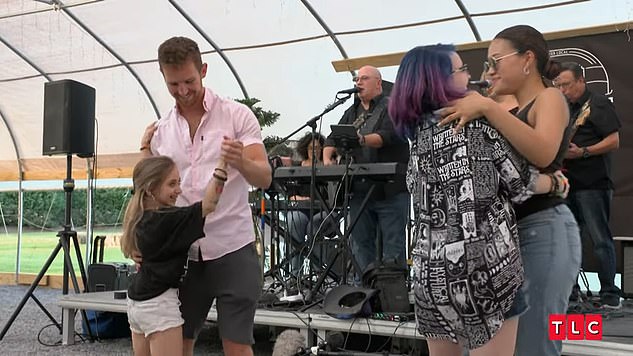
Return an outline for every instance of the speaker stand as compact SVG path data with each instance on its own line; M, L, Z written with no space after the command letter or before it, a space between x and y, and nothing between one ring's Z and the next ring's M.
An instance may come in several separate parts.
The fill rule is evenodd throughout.
M63 189L65 193L65 218L64 229L58 232L59 241L35 279L34 280L0 333L0 340L2 340L28 300L29 296L34 301L59 330L60 334L62 333L62 327L37 298L33 293L61 249L63 249L64 262L63 268L62 287L62 292L65 296L69 290L68 279L70 277L76 294L80 293L79 286L70 255L70 242L72 240L85 291L87 284L87 280L85 270L82 259L76 232L71 229L72 192L75 186L72 177L72 155L67 153L67 176L63 183ZM91 339L93 338L90 328L85 310L81 310L83 320L87 327L88 333Z

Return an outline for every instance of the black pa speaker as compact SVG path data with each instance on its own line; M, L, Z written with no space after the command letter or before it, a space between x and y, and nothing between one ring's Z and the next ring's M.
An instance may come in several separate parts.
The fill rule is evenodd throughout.
M81 157L91 157L94 153L95 101L95 89L82 83L71 80L61 80L45 83L44 98L43 143L43 155L76 154Z

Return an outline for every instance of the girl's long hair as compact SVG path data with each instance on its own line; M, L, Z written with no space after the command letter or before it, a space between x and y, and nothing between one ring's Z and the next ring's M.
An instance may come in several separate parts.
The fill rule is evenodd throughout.
M444 106L451 101L463 97L465 93L464 89L455 88L450 80L453 71L450 55L456 51L454 45L438 44L432 45L415 47L406 53L400 64L395 82L389 100L389 113L397 132L404 137L411 139L415 133L415 128L430 117L434 111Z
M123 223L123 232L121 240L121 250L126 258L132 257L135 252L138 252L138 248L136 234L136 227L142 216L145 209L144 204L144 199L148 197L153 198L152 190L160 186L167 176L176 165L174 161L170 158L165 156L153 156L140 160L133 169L133 194L127 205Z

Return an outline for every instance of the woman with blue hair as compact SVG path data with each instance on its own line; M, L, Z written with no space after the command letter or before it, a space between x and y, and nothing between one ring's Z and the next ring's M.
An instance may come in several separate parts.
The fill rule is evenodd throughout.
M410 141L411 153L407 175L407 185L412 197L414 213L414 246L413 251L415 308L418 331L427 338L430 355L461 355L464 347L470 349L470 355L513 355L519 316L527 310L527 303L521 289L523 282L523 270L518 240L518 227L512 204L522 202L534 194L565 194L565 178L560 174L542 175L512 148L504 138L483 118L473 121L457 132L454 125L439 127L437 111L451 102L465 96L470 75L453 45L438 45L415 47L405 55L400 65L389 103L389 113L396 129Z

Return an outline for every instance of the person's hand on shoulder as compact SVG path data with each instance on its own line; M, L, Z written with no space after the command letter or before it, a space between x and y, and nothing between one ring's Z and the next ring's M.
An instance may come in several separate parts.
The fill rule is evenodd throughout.
M156 130L157 130L158 126L158 121L157 121L150 123L146 128L141 140L140 151L146 154L152 155L151 148L151 141Z
M437 111L442 118L438 125L443 126L455 121L456 121L455 131L458 131L462 128L469 122L480 117L485 116L486 107L492 100L483 96L475 91L470 91L462 98L451 102L449 106L443 108Z

